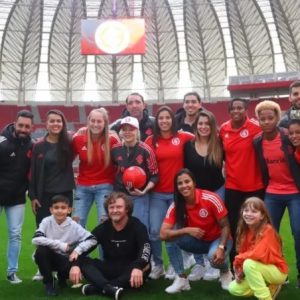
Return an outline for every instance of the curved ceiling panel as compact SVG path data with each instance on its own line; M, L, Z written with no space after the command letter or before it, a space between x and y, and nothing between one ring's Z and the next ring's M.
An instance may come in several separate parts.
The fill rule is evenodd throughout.
M226 77L226 51L221 27L219 23L217 15L213 6L210 0L202 0L199 6L199 1L191 0L184 0L184 15L185 33L187 57L190 71L190 77L194 87L199 88L200 86L201 93L205 98L216 97L223 93L223 88Z
M150 98L163 100L166 98L172 98L174 91L177 86L179 77L179 51L177 34L173 17L169 4L167 0L144 0L142 6L142 15L145 19L146 25L146 53L142 58L142 66L145 85L149 90Z
M4 98L16 100L21 103L25 102L26 98L30 99L33 97L37 82L39 67L43 18L43 0L17 0L13 6L8 17L2 38L1 50L0 54L1 70L2 93ZM27 90L26 95L24 90Z
M66 99L69 104L75 99L81 99L83 89L84 89L86 70L87 57L80 55L81 19L86 17L85 5L85 1L79 0L60 0L54 18L50 35L49 46L49 56L48 60L49 64L49 79L51 86L51 91L53 99L57 101L61 101Z
M274 0L269 2L270 3L274 17L277 30L285 64L287 71L299 71L300 67L300 18L299 20L300 3L299 1L289 0Z
M96 79L98 87L101 91L101 96L105 99L109 99L113 102L117 102L119 99L123 98L122 90L130 90L132 82L133 72L133 56L125 56L107 55L102 56L95 56L96 72ZM99 19L102 18L111 18L113 14L112 10L114 1L110 0L102 0L99 11L98 15ZM129 11L127 3L125 0L116 1L117 5L117 17L129 17Z
M232 0L230 1L226 1L226 4L231 36L236 63L238 75L263 74L274 73L274 56L271 38L267 25L260 8L255 0Z

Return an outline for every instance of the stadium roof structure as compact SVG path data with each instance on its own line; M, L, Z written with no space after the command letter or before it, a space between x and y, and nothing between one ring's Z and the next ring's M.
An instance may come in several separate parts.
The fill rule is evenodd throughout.
M229 76L271 75L280 72L300 72L300 20L298 15L300 10L300 1L296 0L65 0L0 0L0 82L1 100L15 102L22 104L33 101L54 101L70 104L86 101L105 101L115 103L123 101L132 90L145 94L147 100L161 103L181 98L186 91L197 90L205 100L212 102L216 99L225 96ZM144 17L146 25L146 54L129 56L108 55L104 56L84 56L80 54L80 42L81 38L80 25L82 19L103 19L113 17Z

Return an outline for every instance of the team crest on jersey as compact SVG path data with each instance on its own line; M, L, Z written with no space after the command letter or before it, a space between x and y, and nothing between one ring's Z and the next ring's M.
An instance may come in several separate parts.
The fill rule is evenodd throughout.
M176 137L177 138L173 138L172 140L172 144L176 146L180 144L180 139Z
M140 154L136 157L136 161L139 165L142 164L143 160L143 156Z
M206 218L208 215L208 211L205 209L200 209L199 212L199 216L202 218Z
M224 136L225 138L229 138L229 134L227 132Z
M243 138L245 138L249 136L249 131L246 129L245 129L240 132L240 136Z
M83 151L87 151L87 147L85 145L80 149Z
M102 144L101 147L102 151L106 150L105 149L104 144Z

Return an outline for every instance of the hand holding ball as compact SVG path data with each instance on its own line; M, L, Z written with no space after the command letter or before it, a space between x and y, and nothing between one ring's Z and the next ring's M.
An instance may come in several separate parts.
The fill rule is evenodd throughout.
M125 170L123 174L123 182L127 189L139 189L143 188L146 183L147 177L145 171L141 168L137 166L133 166L126 169Z

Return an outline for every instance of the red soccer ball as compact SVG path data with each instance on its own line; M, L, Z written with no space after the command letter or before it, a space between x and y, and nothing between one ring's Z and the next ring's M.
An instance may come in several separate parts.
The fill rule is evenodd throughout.
M123 174L123 182L126 187L126 188L131 189L135 189L133 188L139 189L143 187L146 183L147 177L145 171L141 168L137 166L133 166L126 169L125 170Z

